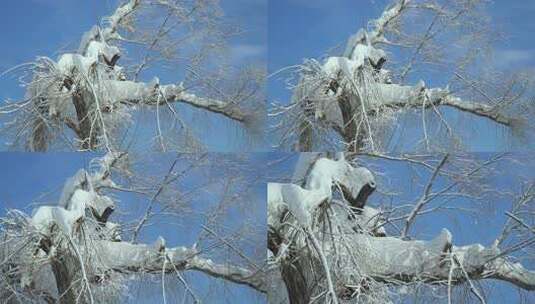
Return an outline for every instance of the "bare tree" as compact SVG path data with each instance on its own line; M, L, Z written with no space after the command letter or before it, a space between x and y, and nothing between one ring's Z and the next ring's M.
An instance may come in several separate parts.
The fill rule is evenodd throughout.
M420 148L427 150L443 150L459 143L459 137L465 130L458 130L448 120L443 108L451 108L463 113L490 120L512 131L525 130L532 126L529 121L533 114L533 100L529 98L532 77L524 71L494 72L485 56L495 38L491 25L484 12L486 1L468 0L396 0L384 10L379 18L369 21L367 26L350 37L341 55L327 57L323 60L307 59L297 69L294 83L288 84L293 92L291 102L284 104L274 104L271 115L275 118L274 130L280 138L279 144L301 151L314 151L330 149L352 151L386 151L392 148L391 142L394 135L405 136L402 123L406 113L416 112L421 124L421 138L411 139ZM422 80L413 85L407 82L418 80L419 75L433 75L444 82L444 87L430 87Z
M19 75L21 83L27 90L24 100L7 100L0 108L0 113L3 117L3 132L10 137L13 148L23 147L31 151L44 151L50 148L74 150L126 150L140 135L133 132L130 127L143 121L140 117L148 108L153 123L144 127L154 128L152 143L159 151L198 151L205 143L194 135L195 128L184 121L184 115L176 104L183 104L225 117L244 130L253 130L260 124L264 115L262 91L263 73L261 67L241 67L237 69L224 62L226 58L223 51L229 38L239 34L238 29L226 22L217 0L200 1L124 0L111 15L104 18L83 35L77 50L61 55L57 61L46 57L39 57L33 62L22 64L4 72ZM182 78L171 84L160 83L158 77L148 76L151 67L172 67ZM153 80L145 82L139 81L141 77Z
M391 303L401 301L405 297L424 297L424 302L435 302L442 299L455 304L469 293L476 302L486 303L488 299L484 287L487 281L502 281L527 291L535 291L535 272L525 269L520 261L532 265L534 240L533 212L535 197L533 178L526 177L519 190L498 188L491 181L497 173L497 165L502 162L526 162L521 156L499 154L480 159L465 155L413 156L381 156L381 166L371 158L346 154L354 160L348 160L342 152L336 156L328 153L303 153L300 157L291 183L268 183L268 260L270 275L268 297L272 303ZM441 212L446 212L452 217L460 219L462 214L470 213L475 217L483 217L482 213L492 208L489 200L509 200L505 215L507 219L501 232L494 236L495 241L485 246L478 244L456 246L454 237L447 228L428 240L418 240L414 225L425 216L438 218ZM400 189L388 189L388 179L415 179L412 194L408 199ZM399 176L385 162L403 163L416 168L415 177ZM368 205L368 197L375 191L390 199L381 207ZM375 175L367 168L356 165L357 161L376 167ZM469 222L465 221L463 229L469 235Z
M180 285L185 302L199 303L209 293L189 282L188 273L198 272L214 279L249 287L259 292L259 301L266 290L264 281L265 243L265 225L258 225L250 209L238 222L234 217L253 205L262 210L262 200L250 194L257 190L259 179L239 174L252 165L242 156L222 157L215 155L179 155L170 163L159 160L167 167L157 178L132 173L136 167L126 153L110 152L103 157L94 159L87 170L81 169L65 182L59 201L56 205L45 205L35 208L31 217L19 210L9 210L5 217L0 218L0 298L2 303L104 303L119 302L131 293L130 282L149 276L160 278L163 301L172 298L168 290L173 290L172 284ZM194 244L172 247L160 235L153 244L139 243L142 234L149 225L167 225L174 234L200 230L197 240ZM130 193L145 197L146 205L139 217L123 216L134 210L134 202L129 201L119 217L113 216L120 206L117 193ZM221 182L221 176L213 180L203 177L204 171L214 175L214 170L232 175ZM214 195L202 198L214 198L215 202L204 203L193 199L207 190ZM165 154L157 154L158 159L166 158ZM151 164L152 168L158 168L157 162ZM175 226L182 221L183 228Z

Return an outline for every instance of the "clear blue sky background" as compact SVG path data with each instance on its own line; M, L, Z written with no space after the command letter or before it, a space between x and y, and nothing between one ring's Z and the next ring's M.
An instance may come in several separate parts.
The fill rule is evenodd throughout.
M99 22L102 17L111 14L119 1L115 0L89 1L75 0L24 0L20 1L3 1L0 5L0 26L3 30L0 52L0 73L17 65L32 61L38 56L47 56L55 60L60 53L77 49L83 33ZM221 4L228 22L242 29L242 34L231 38L229 42L228 60L231 65L237 67L248 65L255 65L265 69L265 59L267 55L267 0L222 0ZM186 105L177 105L177 110L210 151L242 151L253 147L250 143L254 138L255 150L262 150L266 143L244 133L242 126L216 114L205 115L204 111L192 108ZM142 80L149 81L156 75L162 83L176 83L183 80L184 67L158 67L145 73ZM1 77L0 82L0 100L21 98L25 91L19 87L16 77ZM138 125L138 143L147 145L148 139L155 136L155 114L152 114L151 124ZM0 149L5 150L5 139L0 137ZM128 51L135 52L130 46L126 45ZM201 118L203 123L198 123Z
M330 1L284 0L269 0L268 67L269 75L283 68L302 63L305 58L322 58L336 47L344 47L348 37L365 26L370 19L377 18L382 12L389 0L365 0L361 1L345 0ZM495 64L500 68L521 69L535 71L535 45L531 36L535 29L535 24L532 17L535 13L535 1L512 0L512 1L490 1L489 14L493 19L492 24L505 34L505 40L495 46ZM445 116L453 128L462 130L461 136L468 151L485 151L508 150L512 147L519 150L526 150L528 145L533 149L534 141L523 142L505 135L504 129L487 120L445 109ZM289 73L282 73L271 78L268 82L268 90L269 100L274 100L280 103L286 103L290 100L291 92L286 87L285 80L289 77ZM402 138L395 138L394 142L400 151L413 151L415 142L410 138L422 138L421 122L419 118L414 124L406 124L406 131ZM446 80L438 77L418 76L417 72L415 79L422 77L428 86L443 86Z
M81 168L88 168L90 160L96 155L79 153L0 153L0 216L3 216L8 208L20 209L29 214L36 205L56 205L61 193L64 182ZM228 176L224 177L225 171L216 169L209 173L214 180L207 186L206 170L189 171L179 188L182 193L197 191L183 217L159 216L152 221L141 234L139 241L152 244L160 234L165 238L168 246L193 246L202 231L201 224L207 223L210 211L214 211L221 198L219 194ZM259 179L241 200L246 207L232 207L226 216L217 220L219 225L225 228L220 236L227 237L238 231L245 222L252 224L255 232L242 241L234 243L246 254L260 266L265 261L266 227L265 183ZM264 299L250 288L215 280L203 274L188 271L185 276L195 293L207 303L263 303ZM149 200L143 196L117 192L112 192L113 196L119 207L109 220L123 224L138 221L144 211ZM141 169L144 178L153 177L154 187L163 179L175 156L171 154L155 154L134 159L133 168ZM148 276L142 280L133 281L129 298L125 303L162 303L161 286L158 276ZM269 175L265 165L277 159L277 154L254 153L246 156L242 163L246 169L242 171L251 181L261 173ZM223 246L210 251L205 254L218 262L227 262L226 255L231 260L242 260ZM182 293L181 284L169 275L167 296L170 301L181 300ZM189 166L187 162L179 161L174 172L180 172ZM222 169L225 163L215 164ZM155 212L160 210L156 204ZM207 246L200 242L201 248Z

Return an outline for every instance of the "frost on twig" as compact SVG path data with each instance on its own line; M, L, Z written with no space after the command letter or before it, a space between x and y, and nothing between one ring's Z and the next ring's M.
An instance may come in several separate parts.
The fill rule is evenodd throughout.
M469 19L478 10L479 0L472 3L453 1L443 4L439 1L398 0L384 10L380 18L370 21L368 27L360 30L349 38L342 54L338 56L329 56L322 60L305 59L296 72L297 82L289 84L293 94L288 105L275 105L271 115L278 119L275 131L281 134L280 144L291 146L298 151L312 151L316 147L341 148L350 152L366 151L379 152L387 149L389 139L395 131L403 112L421 112L424 137L421 141L428 150L435 144L428 134L428 130L446 129L450 138L455 139L452 129L440 109L446 107L491 120L497 124L510 128L519 128L526 113L520 109L529 105L530 101L522 99L522 94L515 94L514 98L493 98L489 92L483 92L478 83L466 80L458 71L454 73L463 83L461 87L468 87L472 90L463 95L449 88L449 84L443 88L433 88L420 81L412 85L405 84L404 79L411 69L416 59L433 61L421 54L430 48L437 36L462 24L460 20ZM416 51L409 65L396 80L397 72L386 65L395 52L387 52L394 47ZM412 28L412 19L420 15L433 17L429 32L424 36L404 32ZM530 85L526 82L517 86L511 83L508 91L523 92ZM426 115L436 119L427 121ZM437 53L441 50L431 49Z
M506 256L508 251L498 248L497 243L487 247L477 244L455 247L453 235L446 229L428 240L410 239L389 235L384 227L387 220L381 210L366 205L368 192L366 196L359 195L369 187L376 188L375 180L371 172L362 167L355 168L343 157L334 160L320 154L306 153L301 156L297 166L295 184L268 184L268 262L270 266L269 276L268 295L274 303L307 303L314 301L333 303L395 303L396 288L408 286L412 284L455 285L474 280L493 279L506 281L526 290L535 290L535 272L526 269L519 263L513 263ZM354 198L359 196L363 199L355 202ZM280 294L280 289L286 289L286 293Z
M127 290L127 281L140 274L167 274L181 277L180 271L197 271L213 277L250 287L260 292L265 292L264 274L261 269L251 269L230 263L219 263L211 259L196 245L169 247L161 236L154 244L139 244L123 241L121 225L109 220L116 207L113 197L104 194L105 190L123 188L115 184L112 179L114 173L127 171L126 165L128 156L126 153L109 152L105 156L93 160L88 170L82 169L66 181L58 204L53 206L41 206L36 208L31 217L18 210L10 210L6 217L0 218L0 236L2 240L0 247L0 275L2 279L0 286L0 302L6 302L22 297L39 301L66 303L107 303L124 295ZM181 280L187 287L187 281Z
M214 50L224 35L222 27L213 26L218 22L218 7L215 1L194 1L186 3L155 1L128 0L121 5L111 14L83 35L77 52L63 54L56 60L46 57L39 57L32 63L15 68L12 72L21 71L24 75L21 79L26 90L25 99L18 101L7 101L0 108L0 114L5 115L3 130L14 134L12 145L25 145L30 151L46 151L52 143L66 143L69 149L120 151L124 133L139 117L142 106L156 111L157 129L157 139L162 150L168 149L164 137L161 116L166 115L173 122L169 128L179 128L181 133L173 132L173 138L168 139L169 143L178 144L182 137L190 144L194 143L190 127L186 125L174 104L181 103L209 112L221 115L249 129L256 126L262 112L258 98L261 91L254 73L244 73L243 79L234 79L236 91L224 89L217 81L212 81L209 75L200 75L193 70L194 63L172 61L177 67L184 68L194 75L170 84L162 84L156 76L149 82L138 81L138 74L152 62L150 56L159 51L160 60L170 60L175 50L183 44L192 43L191 50L198 48L198 44L208 43ZM147 54L134 73L130 67L119 65L126 50L122 46L127 43L146 46ZM165 17L154 37L141 32L135 19L156 9ZM198 50L199 54L191 55L193 62L201 61L206 50ZM211 88L199 94L195 87ZM191 29L192 33L175 33L186 28ZM184 145L179 149L186 151L194 148ZM185 35L182 41L176 35ZM31 79L27 80L25 75L31 75Z

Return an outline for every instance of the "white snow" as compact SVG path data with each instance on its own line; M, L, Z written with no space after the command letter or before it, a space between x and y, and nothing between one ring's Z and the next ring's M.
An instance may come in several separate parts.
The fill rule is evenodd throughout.
M351 193L355 199L364 185L369 184L373 187L375 187L375 178L371 172L367 168L361 167L356 168L351 165L344 159L336 160L332 160L325 158L321 158L315 162L307 178L306 185L306 189L317 189L329 194L329 199L332 195L331 190L333 183L339 183L346 187Z
M43 206L38 208L32 216L32 223L38 231L48 236L52 225L56 224L62 232L68 235L72 234L75 223L83 218L87 207L91 208L94 214L98 216L102 216L105 210L115 207L114 201L108 196L97 193L92 183L100 185L112 185L113 183L109 175L110 166L116 158L123 155L120 153L109 153L99 160L99 169L93 176L83 169L78 170L76 174L68 179L65 183L57 206Z
M139 102L149 98L149 97L154 96L155 91L154 88L150 88L144 83L129 81L115 81L111 80L106 82L106 93L111 101L132 101Z
M313 214L322 202L331 200L332 194L332 187L335 183L339 183L343 185L356 197L365 184L371 184L375 188L375 180L373 174L365 168L354 168L343 158L336 161L325 158L321 158L316 161L308 174L304 188L294 184L268 183L268 223L277 228L285 211L286 206L303 227L310 227L312 223Z
M87 172L83 169L79 169L75 175L67 179L64 185L60 198L59 202L59 206L64 208L68 208L71 198L75 191L82 188L84 183L88 183L87 176Z
M162 252L161 248L156 248L153 246L142 244L134 244L126 242L100 241L96 243L98 252L102 253L100 257L103 264L110 268L122 269L137 268L146 268L149 270L162 262L161 256ZM173 263L177 263L188 260L198 253L195 249L184 247L173 247L175 248L166 249L165 253Z
M68 236L71 236L76 222L83 218L85 214L85 205L81 203L74 205L77 207L69 210L62 207L52 206L43 206L38 208L32 217L31 222L39 232L45 235L49 235L52 226L57 225L61 232Z
M105 43L93 40L89 43L85 56L89 58L91 58L95 60L98 60L100 55L105 56L106 60L111 61L114 56L118 56L121 54L120 53L119 49L115 46L111 46Z
M379 105L399 105L415 103L416 101L421 99L423 91L425 90L425 83L421 80L417 85L413 86L405 86L394 84L385 84L377 83L376 85L379 96L378 100L380 104Z
M95 58L86 57L82 55L78 54L64 54L59 58L57 65L58 70L64 75L69 76L73 75L73 72L77 72L86 75L89 73L90 67L97 63L97 59Z
M282 214L286 205L287 207L297 220L303 227L309 227L312 223L312 212L324 201L329 198L329 193L325 193L321 191L303 189L302 187L292 184L268 183L268 221L272 226L277 227L277 220L280 220Z
M381 273L413 275L425 272L432 273L441 262L446 248L451 245L451 234L447 229L443 229L439 235L430 241L422 241L418 240L412 241L404 241L394 237L373 237L361 234L354 235L354 244L365 244L370 251L368 254L369 261L371 265L377 265L376 269L370 268L371 272Z

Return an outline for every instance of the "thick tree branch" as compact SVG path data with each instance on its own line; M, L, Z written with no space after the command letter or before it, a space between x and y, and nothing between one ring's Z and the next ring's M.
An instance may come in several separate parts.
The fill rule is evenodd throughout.
M239 284L250 286L260 292L266 293L266 288L264 284L264 276L262 271L254 271L234 265L228 264L218 264L209 259L201 257L199 252L196 248L180 247L168 248L164 247L162 243L152 246L144 244L134 244L127 242L121 242L99 241L97 244L97 250L104 266L119 272L161 273L164 268L164 262L166 258L176 267L166 267L165 271L169 273L173 273L175 268L180 271L193 270L200 271L213 277L220 278Z
M173 84L167 85L149 84L141 82L108 80L105 85L107 86L110 99L117 102L152 105L161 104L168 102L182 102L198 108L206 110L223 115L231 119L241 122L246 122L247 114L242 111L237 105L232 103L210 98L206 98L200 97L192 93L186 91L182 86Z
M491 105L486 104L464 99L451 95L447 89L435 88L426 88L422 81L414 86L405 86L394 84L377 84L380 94L379 102L378 106L385 106L393 108L404 108L408 107L421 108L429 108L435 106L445 106L452 107L465 112L490 119L500 124L508 126L512 125L514 119L503 113L499 112L496 108ZM372 107L369 112L373 113L378 109Z
M105 42L115 39L122 39L118 33L119 26L120 26L122 21L131 14L138 8L141 1L139 0L130 0L122 5L118 7L112 15L104 19L109 22L108 27L102 29L97 26L95 26L90 30L83 35L79 48L78 53L84 55L91 41L97 41L100 37Z
M490 268L491 273L489 277L490 278L506 281L523 289L532 291L535 290L535 271L531 271L526 269L519 263L510 263L501 259L493 263L493 268Z
M490 119L502 125L511 126L514 120L513 118L506 115L497 111L494 107L486 104L470 101L464 100L460 98L456 97L447 96L439 101L438 105L442 105L452 107L472 114Z
M441 235L429 242L419 241L403 241L399 239L387 237L383 238L371 237L366 237L371 245L372 255L378 259L376 263L383 266L372 269L374 278L378 280L394 284L401 282L411 282L417 280L423 280L428 283L437 284L448 282L450 275L451 260L446 256L453 255L462 266L471 280L494 279L505 281L527 290L535 290L535 272L527 270L519 263L512 263L503 258L496 258L502 252L496 247L486 248L479 244L459 247L451 245L451 235L445 228ZM453 284L459 284L468 280L460 269L455 269L450 277ZM357 239L363 237L358 235Z
M263 270L249 270L238 266L227 264L218 264L209 259L205 259L200 257L196 257L190 260L186 266L189 269L196 270L217 278L221 278L235 283L249 286L260 292L265 293L267 292L267 287L265 281L265 275Z
M370 24L372 24L374 28L371 32L366 32L362 30L351 36L347 43L346 50L343 55L348 58L352 57L353 52L358 44L368 44L374 45L380 43L388 43L387 39L384 36L386 30L389 24L393 22L396 18L400 17L403 12L407 7L410 1L411 0L400 0L389 8L385 10L381 16L377 19L371 20Z

